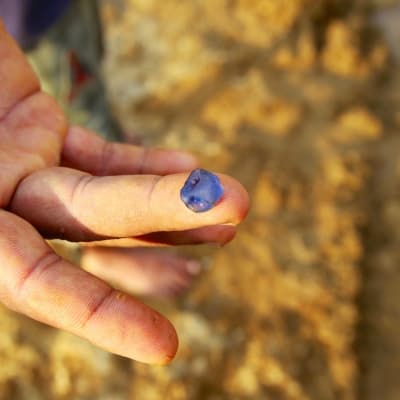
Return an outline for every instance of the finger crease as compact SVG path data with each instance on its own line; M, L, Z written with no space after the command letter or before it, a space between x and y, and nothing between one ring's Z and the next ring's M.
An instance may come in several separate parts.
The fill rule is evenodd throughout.
M18 99L15 103L9 106L5 109L0 110L3 114L0 113L0 124L4 122L7 118L18 106L22 104L36 94L40 92L40 88L37 86L32 90L25 94L22 98Z
M80 326L81 329L84 329L93 318L98 314L99 314L99 310L106 304L108 300L112 298L113 295L116 290L110 287L109 289L101 298L92 308Z
M91 175L88 174L80 176L72 189L70 197L70 202L73 210L75 209L74 205L79 198L80 198L82 193L87 186L95 177Z
M36 279L46 270L58 263L63 259L51 250L50 250L44 254L36 261L33 264L27 271L20 279L18 283L16 292L20 294L23 290L27 282L32 279L35 274Z
M153 195L155 191L156 186L158 185L162 178L162 176L156 176L153 180L149 189L147 198L148 212L151 212L152 205L152 201Z

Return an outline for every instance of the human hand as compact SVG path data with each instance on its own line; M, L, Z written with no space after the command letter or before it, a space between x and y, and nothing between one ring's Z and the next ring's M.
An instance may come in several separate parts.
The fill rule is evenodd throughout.
M41 91L38 80L18 47L6 32L0 20L0 258L2 269L0 277L0 301L10 308L47 324L67 330L87 339L108 351L148 363L166 363L174 357L178 343L176 333L170 322L158 313L123 292L114 289L102 280L76 267L53 252L43 238L60 238L78 242L124 239L129 244L163 243L174 244L213 242L224 242L234 237L235 226L245 217L248 207L248 197L242 186L231 177L219 175L225 191L221 202L210 211L199 214L193 213L180 201L179 192L188 174L182 172L195 167L195 160L187 154L172 151L148 150L125 144L109 144L83 128L68 126L64 116L53 99Z

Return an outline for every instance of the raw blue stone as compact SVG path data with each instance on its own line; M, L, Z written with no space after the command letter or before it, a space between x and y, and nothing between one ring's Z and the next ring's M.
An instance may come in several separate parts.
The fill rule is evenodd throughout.
M203 169L197 169L192 171L181 190L180 196L186 207L195 212L203 212L213 208L216 203L221 199L224 191L219 179L216 175Z

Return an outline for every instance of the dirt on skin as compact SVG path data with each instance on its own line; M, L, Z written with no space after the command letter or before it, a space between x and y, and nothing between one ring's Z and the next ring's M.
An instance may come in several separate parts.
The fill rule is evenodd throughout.
M176 302L153 303L175 323L182 343L175 361L167 367L152 367L113 356L75 337L44 326L2 309L0 313L0 399L180 399L389 400L400 398L400 384L397 374L400 357L399 324L400 164L397 156L400 150L400 77L393 40L400 17L392 25L386 22L400 10L398 1L293 0L179 1L134 0L102 1L101 10L105 41L103 72L111 109L124 132L133 132L129 139L151 145L188 149L196 153L206 168L231 174L244 183L252 198L252 210L234 242L221 249L188 249L193 254L210 257L209 266L189 294Z

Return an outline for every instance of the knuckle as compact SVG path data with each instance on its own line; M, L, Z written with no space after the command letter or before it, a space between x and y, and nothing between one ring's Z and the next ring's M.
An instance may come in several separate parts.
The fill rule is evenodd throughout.
M36 260L29 266L26 269L24 273L20 276L18 280L15 284L15 292L14 296L18 299L22 299L26 297L26 291L29 286L33 284L34 285L40 283L40 277L44 271L52 267L61 262L61 257L49 249L47 252L45 252Z

